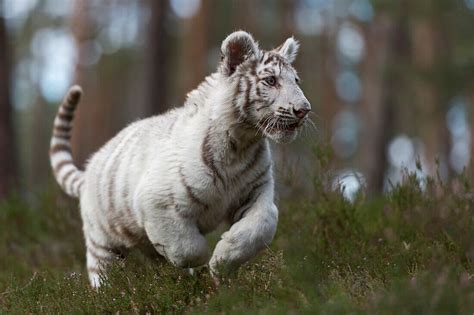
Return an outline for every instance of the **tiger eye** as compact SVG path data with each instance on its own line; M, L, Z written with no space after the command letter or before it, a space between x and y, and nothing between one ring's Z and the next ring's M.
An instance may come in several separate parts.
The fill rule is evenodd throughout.
M270 77L265 78L266 83L270 85L270 86L274 86L276 83L276 78L274 76L270 76Z

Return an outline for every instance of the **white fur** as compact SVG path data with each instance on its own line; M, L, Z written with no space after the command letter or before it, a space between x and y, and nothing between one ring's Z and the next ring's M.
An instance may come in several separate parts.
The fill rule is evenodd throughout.
M195 90L189 93L185 106L170 111L162 115L142 120L131 124L112 139L91 158L80 180L70 179L61 185L80 197L82 219L87 248L87 264L91 285L97 288L100 284L99 273L105 269L115 255L112 250L116 248L130 248L147 239L161 255L177 266L188 268L209 263L212 273L217 274L222 266L229 269L234 269L257 254L261 250L269 246L275 234L278 218L278 210L274 203L274 185L271 154L266 136L283 143L296 137L296 130L280 130L291 122L266 124L260 129L258 122L278 109L288 109L285 115L291 115L294 104L310 105L295 82L296 72L288 63L258 49L258 45L248 33L240 31L232 34L222 43L224 58L219 71L209 77ZM230 228L222 236L212 254L204 236L223 222L229 223ZM259 78L266 76L269 71L279 78L279 89L266 86ZM59 152L51 157L53 166L70 156ZM296 52L290 48L286 41L282 53L291 59ZM56 175L58 179L71 170L72 165L66 165ZM242 67L251 67L251 62L258 65L251 71ZM264 96L257 97L257 88ZM235 49L228 48L229 43L233 44ZM232 64L237 59L241 64ZM57 119L56 124L65 123Z
M291 63L295 61L299 48L299 43L293 37L289 37L285 42L278 51L278 53L282 55L284 57Z

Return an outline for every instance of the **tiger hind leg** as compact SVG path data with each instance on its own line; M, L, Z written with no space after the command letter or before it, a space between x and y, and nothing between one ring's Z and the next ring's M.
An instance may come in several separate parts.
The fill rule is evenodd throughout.
M92 235L89 233L86 237L86 255L87 269L90 285L97 290L107 278L107 270L112 263L124 259L126 254L125 250L116 248L109 245L109 244L105 238Z

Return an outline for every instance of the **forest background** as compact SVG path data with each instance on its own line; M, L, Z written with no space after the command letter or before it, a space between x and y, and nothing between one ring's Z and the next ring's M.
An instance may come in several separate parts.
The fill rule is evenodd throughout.
M331 309L328 296L344 297L339 303L351 309L367 310L377 299L384 306L398 300L400 308L409 307L402 293L405 289L390 291L394 283L391 279L402 279L401 288L409 287L414 275L428 271L454 279L450 291L459 293L459 299L449 298L448 305L455 308L471 307L474 248L473 217L473 193L468 169L473 160L474 112L474 0L278 0L159 0L0 0L0 199L2 203L0 252L4 258L0 285L0 304L13 311L19 305L12 301L17 288L37 282L36 273L52 268L54 277L72 270L80 272L83 264L78 206L62 194L53 179L48 160L48 152L53 120L59 104L70 85L79 83L85 92L74 123L73 152L76 164L82 167L89 156L127 124L183 104L186 94L217 68L222 40L233 31L241 29L251 32L265 50L276 47L291 35L300 41L301 47L295 65L302 80L301 85L311 103L313 127L307 128L296 142L283 146L273 145L282 226L273 253L262 259L270 264L262 273L267 276L277 266L292 265L300 256L288 249L302 238L306 243L301 252L314 253L312 264L318 265L344 250L328 240L354 236L352 252L348 251L336 269L320 269L316 275L305 269L300 273L317 282L327 281L325 289L294 288L301 296L290 301L290 308L319 307ZM374 239L393 241L399 246L373 253L374 264L385 263L419 241L419 252L413 252L402 270L389 275L369 264L364 272L352 278L346 268L354 263L357 247L371 252ZM438 256L422 251L442 242L447 264L431 265ZM439 279L432 275L420 293L428 305ZM299 237L286 235L301 222L311 225ZM19 298L31 301L46 293L37 290ZM62 242L70 230L74 237L72 250ZM183 310L196 303L191 295L183 307L170 310ZM48 310L61 310L59 304L44 305ZM305 283L303 277L287 275L297 283ZM24 261L19 269L11 269L17 259ZM240 284L252 286L252 280L243 277ZM363 289L354 289L354 282L364 282ZM216 311L227 307L216 302ZM410 228L405 240L401 231ZM333 225L335 234L325 231ZM334 283L341 284L340 290L333 288ZM30 311L38 310L32 301Z

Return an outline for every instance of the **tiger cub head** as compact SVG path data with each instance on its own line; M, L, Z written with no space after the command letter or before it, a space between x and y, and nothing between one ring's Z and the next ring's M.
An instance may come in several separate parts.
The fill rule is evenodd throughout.
M221 62L219 66L219 71L226 79L226 84L233 89L233 103L234 109L237 113L239 121L251 126L267 137L278 143L288 143L295 139L301 126L307 121L311 106L300 87L297 73L292 64L296 57L299 46L298 42L292 37L288 38L281 46L269 51L261 50L257 43L249 33L242 31L238 31L229 35L223 42L221 48Z

